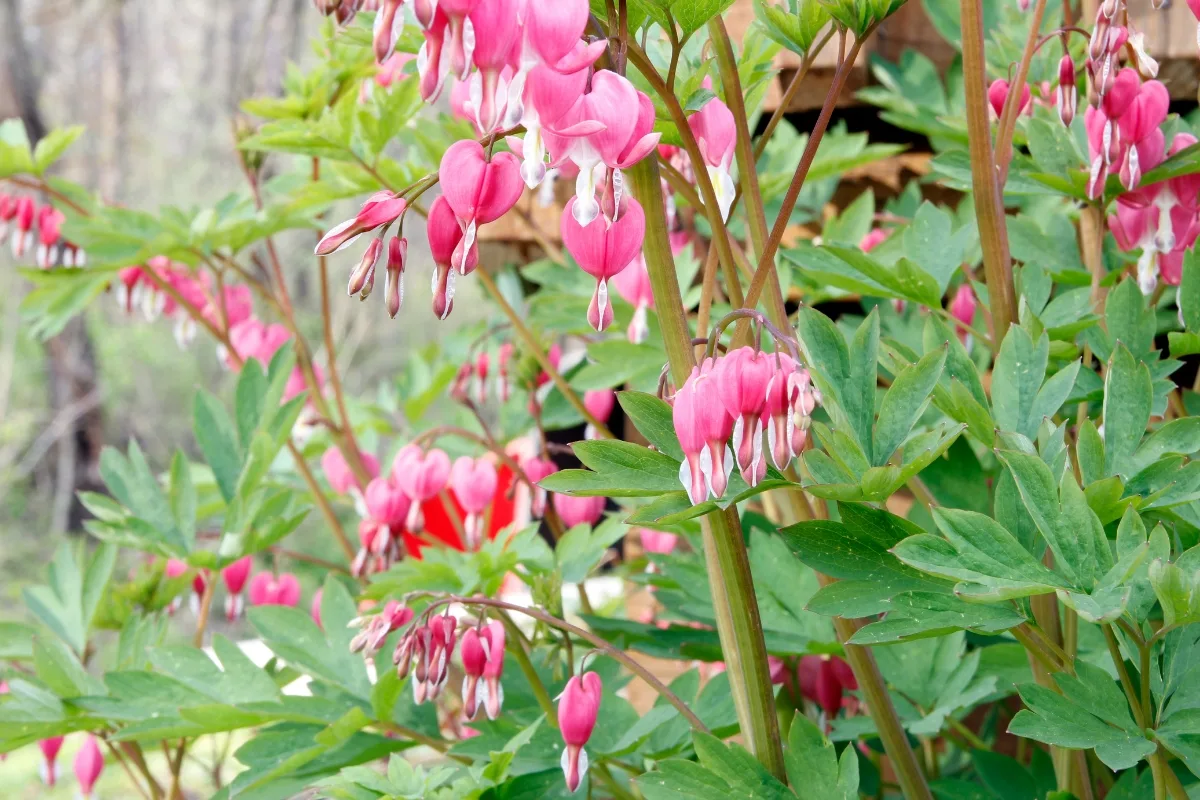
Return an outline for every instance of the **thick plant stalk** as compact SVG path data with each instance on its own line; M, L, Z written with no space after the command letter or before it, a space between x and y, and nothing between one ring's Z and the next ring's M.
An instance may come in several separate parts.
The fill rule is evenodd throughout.
M985 69L982 0L961 0L961 22L963 61L963 74L973 191L988 290L993 329L992 344L998 350L1010 324L1016 321L1016 303L1002 198L990 133Z
M752 252L756 261L761 257L767 237L767 227L748 124L747 114L735 56L723 19L718 15L709 22L708 27L728 105L735 121L736 129L735 154L746 212ZM787 314L777 271L771 270L768 276L768 315L776 326L788 329ZM742 326L745 332L749 334L749 326Z
M761 254L751 282L746 292L744 307L754 308L769 277L775 274L774 259L822 139L830 121L834 107L848 78L866 35L862 39L856 38L845 57L839 65L824 103L783 201L782 206Z
M704 551L720 639L739 722L746 746L775 777L787 781L764 638L746 550L736 509L732 506L724 511L710 513L702 518ZM666 227L657 162L646 158L628 172L633 191L645 210L647 221L644 252L673 380L679 386L687 379L695 363Z

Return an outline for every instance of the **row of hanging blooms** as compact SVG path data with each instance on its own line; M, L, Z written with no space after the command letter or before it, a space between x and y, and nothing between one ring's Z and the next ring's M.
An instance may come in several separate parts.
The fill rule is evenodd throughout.
M63 238L61 229L66 215L49 203L38 206L33 197L26 195L11 195L0 191L0 246L10 240L13 257L19 262L31 253L36 266L47 269L57 266L80 268L86 266L86 251Z
M324 256L344 248L364 233L373 235L349 281L349 294L369 295L380 259L386 262L385 304L393 317L401 307L407 247L402 221L411 203L437 182L442 194L428 206L427 235L435 264L431 278L434 314L443 320L452 311L455 281L478 267L478 228L507 214L527 187L533 189L552 178L574 176L576 191L565 207L559 228L563 243L580 267L597 281L586 317L594 330L603 331L614 321L609 284L635 263L634 274L615 286L638 311L630 324L630 338L643 339L650 292L641 255L646 220L640 204L625 189L621 171L658 152L652 100L612 70L593 68L607 42L582 40L590 12L586 0L458 0L448 3L415 2L412 9L426 41L416 59L422 97L433 102L451 80L451 108L472 122L480 138L456 142L445 151L437 175L418 184L407 197L385 191L370 197L356 217L331 229L317 245L316 253ZM735 134L733 115L721 100L714 98L689 119L726 212L733 197L731 168ZM375 24L374 52L382 70L392 74L404 55L393 52L405 18L399 1L380 2ZM341 15L347 4L319 3L323 10ZM494 152L500 138L510 150ZM508 133L524 129L521 138Z

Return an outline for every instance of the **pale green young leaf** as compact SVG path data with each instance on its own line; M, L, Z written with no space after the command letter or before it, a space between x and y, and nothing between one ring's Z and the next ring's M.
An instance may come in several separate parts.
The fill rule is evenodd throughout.
M929 402L930 395L940 376L946 360L946 348L929 353L916 363L903 370L895 379L883 398L875 428L873 448L876 466L886 464L896 449L902 445Z
M1133 465L1130 460L1140 441L1150 419L1153 396L1150 372L1145 364L1137 361L1123 345L1118 345L1114 350L1105 378L1105 395L1103 411L1105 434L1105 461L1109 474L1130 475Z
M34 170L38 175L42 174L75 142L85 129L83 125L76 125L63 128L56 128L47 133L36 145L33 152L33 162Z
M182 451L177 451L172 459L170 471L169 497L172 513L185 545L185 551L190 552L195 546L197 503L198 503L196 489L192 480L191 467Z
M237 485L243 462L243 451L239 448L237 430L224 407L211 393L201 391L196 394L194 404L194 433L201 450L212 471L223 498L227 503L231 502L236 494Z

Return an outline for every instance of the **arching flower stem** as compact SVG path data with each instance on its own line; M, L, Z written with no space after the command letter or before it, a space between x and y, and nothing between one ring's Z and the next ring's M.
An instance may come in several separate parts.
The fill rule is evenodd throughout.
M568 402L581 414L586 422L591 424L600 438L613 439L615 437L609 428L590 413L581 399L550 361L545 351L521 318L503 296L492 277L483 269L478 269L476 273L484 287L511 323L518 336Z
M438 598L426 608L424 613L428 615L438 607L456 603L466 606L480 606L500 609L521 614L588 641L598 650L616 660L647 683L662 697L677 709L696 731L709 732L708 728L683 700L659 680L652 672L625 653L597 635L536 608L521 606L496 599L481 597L464 597L451 595ZM552 725L556 723L552 710L546 714ZM535 687L541 683L531 681ZM512 624L510 619L506 624Z

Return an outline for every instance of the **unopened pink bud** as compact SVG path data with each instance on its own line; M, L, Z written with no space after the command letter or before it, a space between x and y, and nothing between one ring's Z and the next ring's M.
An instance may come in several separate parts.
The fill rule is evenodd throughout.
M568 529L582 524L595 525L603 515L607 501L606 497L593 497L575 496L555 493L553 497L553 505L563 523Z
M1070 55L1066 53L1060 61L1058 75L1057 98L1057 109L1060 119L1064 126L1070 126L1074 118L1077 105L1077 88L1074 63Z
M75 757L73 767L79 785L81 797L85 800L90 800L95 785L104 767L104 758L97 741L96 737L89 735Z
M602 681L595 672L588 672L581 676L577 675L570 679L559 698L558 715L559 728L566 746L561 761L568 791L575 792L587 771L589 762L586 751L583 749L591 735L597 720L602 694Z
M352 271L348 285L348 295L353 296L361 293L361 299L366 300L373 288L375 267L383 247L383 240L377 237L372 239L357 267Z
M407 239L398 236L392 238L389 243L385 293L386 306L390 317L395 318L402 306L404 295L404 271L407 255Z

